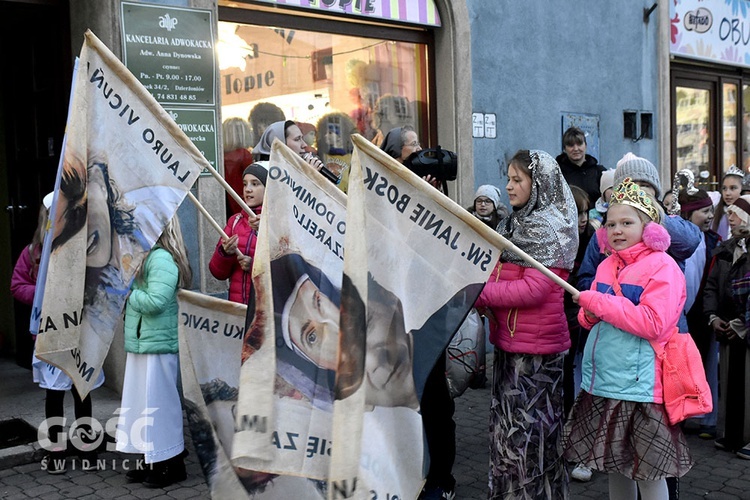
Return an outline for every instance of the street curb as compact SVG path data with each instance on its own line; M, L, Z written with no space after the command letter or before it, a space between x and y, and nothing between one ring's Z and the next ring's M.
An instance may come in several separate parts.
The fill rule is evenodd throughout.
M8 469L17 466L41 461L46 451L36 442L23 445L16 446L0 450L0 470Z

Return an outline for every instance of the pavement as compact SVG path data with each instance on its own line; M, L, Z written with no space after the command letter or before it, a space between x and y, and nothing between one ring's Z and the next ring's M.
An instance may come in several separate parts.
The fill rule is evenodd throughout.
M51 475L41 468L39 461L43 453L36 442L0 451L0 498L7 500L37 498L46 500L63 499L146 499L169 500L209 497L206 483L193 451L190 436L186 434L186 448L190 453L186 460L188 479L163 489L150 489L140 484L126 483L123 459L134 457L114 452L100 453L99 459L105 461L105 466L93 471L82 471L78 460L69 460L67 471L60 475ZM490 394L489 385L485 388L467 391L456 400L457 452L454 474L457 480L456 498L471 500L486 499L488 463L488 418ZM689 434L688 441L696 465L680 482L680 500L712 499L717 500L750 499L750 462L730 453L716 450L711 442ZM0 358L0 421L12 418L21 418L36 428L44 418L44 391L32 383L30 371L19 367L10 359ZM586 483L571 482L570 499L608 498L607 475L595 472L591 481ZM103 423L109 420L120 403L120 396L106 386L92 392L94 417ZM66 415L72 415L72 399L69 395L66 399Z

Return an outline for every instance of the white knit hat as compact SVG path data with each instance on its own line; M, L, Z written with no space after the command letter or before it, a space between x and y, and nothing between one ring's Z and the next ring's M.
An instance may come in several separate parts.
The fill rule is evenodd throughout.
M614 187L614 183L615 169L608 169L601 173L600 186L600 192L603 197L606 190Z

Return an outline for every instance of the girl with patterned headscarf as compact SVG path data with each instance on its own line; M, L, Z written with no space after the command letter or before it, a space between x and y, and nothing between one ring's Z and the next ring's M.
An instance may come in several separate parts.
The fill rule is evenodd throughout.
M564 354L571 345L563 304L564 290L519 256L506 249L475 304L490 317L490 340L497 348L495 352L490 423L490 498L518 499L527 498L567 498L567 472L559 454L563 414L562 381ZM521 150L510 161L506 188L513 211L499 223L498 232L561 278L566 280L573 267L578 245L577 210L573 197L556 161L546 152Z

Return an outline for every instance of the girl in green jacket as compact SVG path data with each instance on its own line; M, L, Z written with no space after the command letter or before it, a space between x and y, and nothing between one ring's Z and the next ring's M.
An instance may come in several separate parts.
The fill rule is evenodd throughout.
M176 295L179 288L191 285L192 275L178 220L176 215L168 224L136 275L125 309L125 348L127 355L121 405L123 411L118 420L117 449L122 452L144 454L144 460L138 460L126 475L131 482L143 482L145 486L161 488L185 479L182 407L177 385L179 367L178 350L178 308Z

